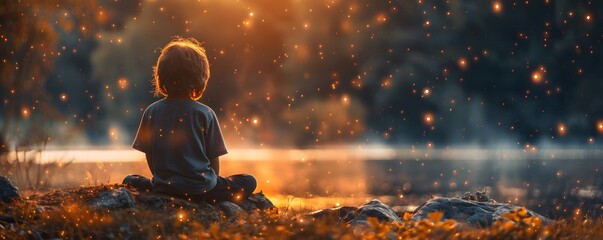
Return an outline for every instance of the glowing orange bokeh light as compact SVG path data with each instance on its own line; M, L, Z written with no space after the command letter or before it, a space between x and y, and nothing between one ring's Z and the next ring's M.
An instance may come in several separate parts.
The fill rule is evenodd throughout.
M567 132L567 126L563 123L559 123L557 126L557 130L558 134L562 136L566 134Z
M503 8L502 10L502 4L500 2L496 1L495 0L492 4L492 10L494 13L498 13L502 12Z
M30 110L28 109L29 108L23 107L21 111L22 117L25 118L29 118L30 116Z
M597 121L596 127L598 132L601 134L603 134L603 120L598 120L600 121Z
M430 96L432 92L430 88L426 87L425 89L424 87L422 94L423 92L422 96L424 97L428 97Z
M459 58L457 63L458 63L459 68L463 70L467 70L468 66L468 63L466 58L462 57L460 58Z
M546 69L544 66L540 66L539 68L533 71L531 75L531 79L534 84L539 84L543 82L545 77Z
M69 101L68 100L69 98L67 94L65 93L61 93L59 97L59 100L63 102Z
M119 79L118 78L117 85L119 89L123 90L127 89L129 84L128 85L128 80L125 78L123 77Z
M430 113L425 113L424 116L424 122L428 125L429 125L433 124L434 120L435 120L433 115Z

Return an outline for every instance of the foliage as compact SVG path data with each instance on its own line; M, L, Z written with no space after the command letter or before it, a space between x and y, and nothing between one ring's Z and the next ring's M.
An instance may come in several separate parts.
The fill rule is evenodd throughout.
M62 159L57 159L52 161L44 162L41 161L43 152L45 150L47 141L45 141L40 145L36 145L29 147L15 147L14 154L0 154L0 175L5 176L12 180L20 189L31 189L35 191L41 188L45 188L49 186L54 176L71 164L71 161L65 161Z

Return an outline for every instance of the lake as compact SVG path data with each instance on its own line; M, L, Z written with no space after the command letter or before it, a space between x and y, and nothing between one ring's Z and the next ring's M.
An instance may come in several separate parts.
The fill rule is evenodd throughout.
M252 173L258 180L258 188L275 200L276 206L306 209L313 209L344 205L358 205L376 197L391 205L415 206L420 204L432 195L452 197L459 196L468 191L472 192L486 190L493 200L525 206L551 218L566 218L578 215L601 216L603 211L603 151L595 149L538 150L434 149L396 149L388 147L360 147L356 146L315 149L231 149L229 154L221 159L222 175L241 173ZM43 162L62 162L61 166L48 174L51 187L68 187L118 183L128 174L134 173L151 176L142 153L125 148L117 149L50 150L43 152L38 159Z

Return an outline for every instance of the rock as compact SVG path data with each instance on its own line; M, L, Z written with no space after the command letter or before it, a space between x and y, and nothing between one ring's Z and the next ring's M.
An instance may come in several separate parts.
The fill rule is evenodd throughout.
M15 201L20 199L20 196L18 192L18 188L14 186L10 180L3 176L0 176L0 200L6 203L11 203Z
M354 224L356 222L360 223L364 223L369 217L373 217L378 219L379 221L394 222L401 222L401 219L397 215L392 208L384 204L380 200L374 199L358 208L356 211L356 217L350 221L350 224Z
M443 212L443 220L447 219L451 219L461 223L466 223L475 226L480 226L484 227L489 226L495 221L503 218L503 214L520 209L520 207L505 203L485 202L467 200L459 198L451 198L440 197L436 198L432 198L418 208L412 218L413 221L417 221L428 218L426 214L433 212ZM551 220L527 209L528 217L532 216L540 218L545 223L551 222Z
M348 222L353 219L357 216L356 211L359 209L355 207L343 206L344 207L333 208L329 208L316 211L307 214L307 216L312 218L315 219L336 219L340 222Z
M168 201L169 203L169 197L164 195L154 194L151 193L147 194L134 194L136 201L136 203L142 205L147 208L155 210L161 209L165 206Z
M220 201L215 204L221 211L224 214L227 219L232 220L236 219L237 216L242 213L246 211L238 205L232 202L226 201Z
M495 203L496 201L492 199L491 200L487 194L487 190L485 188L482 192L476 191L475 195L474 195L469 192L465 192L461 198L461 199L466 200L481 202L488 202Z
M92 207L98 209L114 209L129 208L133 208L135 205L134 199L131 193L128 189L122 187L117 189L108 189L100 192L98 197L92 199L87 202Z
M247 199L244 200L239 202L234 203L244 210L248 212L254 211L255 210L259 210L259 209L254 203Z
M214 206L205 202L197 202L166 195L149 192L138 192L125 185L119 185L111 185L65 189L58 190L38 195L32 195L27 198L28 201L37 205L39 212L50 212L61 209L66 206L77 206L81 205L88 206L95 210L101 211L110 210L122 210L136 212L143 210L151 210L167 216L174 216L183 211L189 213L195 213L188 216L190 219L194 219L207 226L220 221L221 217L221 212L230 219L235 219L240 212L274 208L272 202L262 193L253 194L250 198L243 201L238 205L232 202L219 202Z
M312 212L305 216L315 219L336 219L340 222L350 223L355 226L368 226L368 218L375 218L380 221L391 222L401 222L401 220L392 208L375 199L357 208L346 206L335 208L324 209Z
M246 201L248 201L254 204L258 209L263 210L275 208L274 204L261 192L257 193L255 193L250 196Z

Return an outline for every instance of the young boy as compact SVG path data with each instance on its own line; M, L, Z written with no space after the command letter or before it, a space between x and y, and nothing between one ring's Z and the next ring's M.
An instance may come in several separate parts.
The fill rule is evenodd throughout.
M210 75L209 64L204 48L194 39L175 38L163 48L155 66L153 83L155 96L161 95L166 97L146 107L132 147L145 153L148 165L153 175L152 180L139 175L129 175L122 181L141 191L151 191L194 200L211 202L224 201L238 201L248 198L256 188L256 180L252 175L241 174L225 177L219 176L220 165L219 157L227 153L217 118L213 110L207 106L196 101L203 95Z

